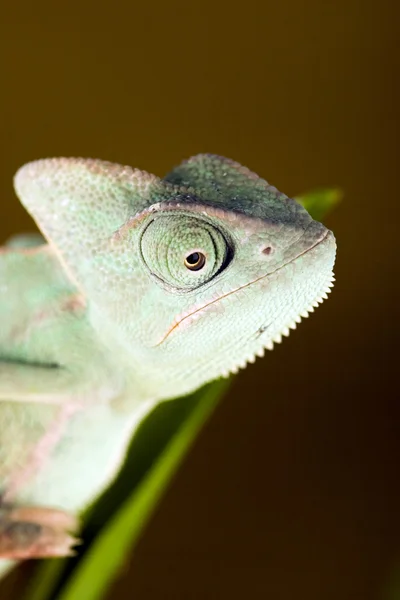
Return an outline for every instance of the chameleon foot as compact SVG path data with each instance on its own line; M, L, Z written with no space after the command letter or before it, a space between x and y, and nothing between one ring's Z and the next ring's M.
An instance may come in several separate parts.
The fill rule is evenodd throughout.
M77 528L77 520L74 516L59 510L40 507L21 507L5 504L0 504L0 559L6 558L19 560L24 559L69 556L74 554L73 546L80 542L67 532Z

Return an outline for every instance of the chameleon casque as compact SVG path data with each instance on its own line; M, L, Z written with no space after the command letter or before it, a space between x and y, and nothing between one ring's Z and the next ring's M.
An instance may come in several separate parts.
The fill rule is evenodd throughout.
M119 469L130 438L141 419L159 401L187 394L209 381L232 372L259 357L320 303L332 286L336 246L333 234L310 216L302 206L241 165L223 157L202 154L184 162L162 179L143 171L98 160L66 158L40 160L23 166L15 176L15 189L22 202L37 223L47 242L33 247L2 247L0 253L0 568L11 560L68 555L75 542L76 516L105 489Z

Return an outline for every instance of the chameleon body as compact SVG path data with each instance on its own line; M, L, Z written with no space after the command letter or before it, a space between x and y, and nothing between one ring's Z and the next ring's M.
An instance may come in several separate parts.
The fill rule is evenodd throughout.
M5 565L9 559L65 555L71 552L77 515L102 492L118 471L129 441L139 421L158 402L191 392L210 380L234 372L260 356L321 302L332 285L336 245L333 234L309 215L303 207L236 162L213 155L198 155L181 164L163 179L138 170L98 160L60 158L37 161L23 166L15 176L15 190L48 242L0 248L0 557Z

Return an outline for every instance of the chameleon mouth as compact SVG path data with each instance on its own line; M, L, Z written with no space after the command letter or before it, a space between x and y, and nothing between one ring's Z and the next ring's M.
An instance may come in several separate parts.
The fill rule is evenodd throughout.
M333 236L328 229L321 238L308 248L274 270L255 279L224 294L216 296L215 298L200 306L192 308L176 317L174 321L159 341L152 347L157 347L164 343L172 333L178 329L183 324L187 325L201 317L203 313L207 310L213 309L217 303L224 299L265 279L277 273L301 257L309 253L326 240L329 236ZM315 307L323 301L324 294L329 293L330 289L333 285L334 280L332 277L326 289L322 290L321 296L316 301ZM310 312L314 309L312 307L307 310ZM307 313L302 316L308 316L308 312Z

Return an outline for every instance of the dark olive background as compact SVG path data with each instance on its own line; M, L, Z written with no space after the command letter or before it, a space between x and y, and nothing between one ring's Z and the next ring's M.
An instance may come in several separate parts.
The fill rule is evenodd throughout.
M12 191L12 173L26 161L47 156L78 155L97 157L137 166L161 175L182 159L204 150L226 155L246 164L290 196L323 185L340 185L345 191L345 202L326 220L338 239L337 284L329 300L280 347L239 375L231 392L207 426L170 489L110 598L176 599L253 598L325 600L388 598L386 591L400 564L399 475L400 446L396 370L398 323L398 166L397 155L399 86L398 7L389 0L368 3L363 0L264 2L142 2L69 4L66 13L55 3L19 3L19 8L3 7L0 23L1 237L34 228Z

